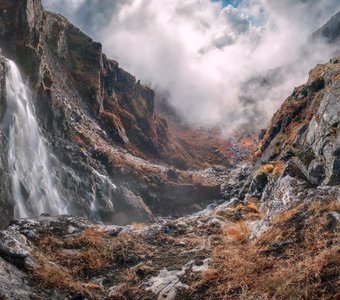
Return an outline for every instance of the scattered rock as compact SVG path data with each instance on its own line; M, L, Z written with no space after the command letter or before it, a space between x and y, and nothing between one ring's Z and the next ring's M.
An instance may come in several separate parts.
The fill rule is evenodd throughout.
M151 291L158 296L157 300L163 300L161 299L170 300L175 300L177 293L179 289L185 289L188 287L179 281L183 275L184 276L185 272L193 263L192 261L183 266L182 270L169 271L165 269L161 270L157 276L150 278L146 285L146 289Z

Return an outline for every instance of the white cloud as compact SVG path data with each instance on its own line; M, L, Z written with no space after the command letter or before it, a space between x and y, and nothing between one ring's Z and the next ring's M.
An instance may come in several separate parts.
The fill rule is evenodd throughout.
M86 0L66 0L68 1L62 0L46 0L45 3L51 10L60 10L62 9L69 12L69 13L73 13L78 9L84 4Z
M213 3L208 0L147 0L113 1L106 0L92 5L90 12L94 16L92 23L84 19L85 4L77 7L77 14L71 16L75 21L103 43L105 52L111 57L119 61L122 66L142 80L149 83L158 91L166 91L170 102L185 120L194 124L201 124L212 121L222 123L226 129L234 128L240 124L263 113L266 120L296 85L300 84L305 80L308 70L318 62L323 62L329 59L331 54L331 47L313 46L315 51L307 53L302 51L309 35L315 30L340 8L337 0L280 0L244 0L239 8L228 6L222 9L221 3ZM283 71L273 71L267 78L260 80L249 80L253 75L281 66L290 66ZM106 15L99 20L98 11L102 11L105 5Z

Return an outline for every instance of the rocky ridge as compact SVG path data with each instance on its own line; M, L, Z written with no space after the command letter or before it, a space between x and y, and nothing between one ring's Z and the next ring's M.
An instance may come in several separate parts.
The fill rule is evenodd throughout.
M323 26L312 35L313 40L314 39L322 39L324 40L328 43L337 43L339 42L340 32L340 12L338 12Z

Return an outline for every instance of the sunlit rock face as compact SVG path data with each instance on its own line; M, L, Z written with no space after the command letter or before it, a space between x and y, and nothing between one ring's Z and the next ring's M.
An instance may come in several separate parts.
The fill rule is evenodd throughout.
M285 101L281 107L274 115L269 126L261 135L257 150L254 154L254 169L244 185L242 192L245 199L255 198L262 202L264 207L268 208L268 217L289 207L294 203L303 201L307 203L313 199L340 199L339 178L340 125L339 88L340 61L338 57L323 65L318 65L310 71L307 83L294 89L293 93Z
M267 160L282 159L287 161L294 157L301 171L312 184L331 185L338 185L339 172L338 163L340 146L339 142L340 140L339 129L340 124L339 89L340 83L339 79L340 63L339 58L334 58L327 64L318 66L310 72L309 78L306 84L295 89L291 96L287 99L280 109L273 118L270 126L261 142L262 157ZM306 167L305 173L303 168ZM298 159L301 163L297 162Z

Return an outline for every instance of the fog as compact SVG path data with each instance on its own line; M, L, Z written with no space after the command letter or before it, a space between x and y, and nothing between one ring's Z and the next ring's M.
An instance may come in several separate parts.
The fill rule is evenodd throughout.
M69 0L45 0L44 4L46 8L63 14L92 37L102 43L106 54L119 62L121 66L155 89L157 95L167 95L168 102L185 122L193 125L220 124L226 133L238 128L245 124L253 128L258 128L264 125L286 97L290 95L294 87L303 83L307 79L308 71L318 63L328 62L334 52L334 48L319 41L311 41L309 36L340 9L339 0L253 0L231 1L187 0Z

